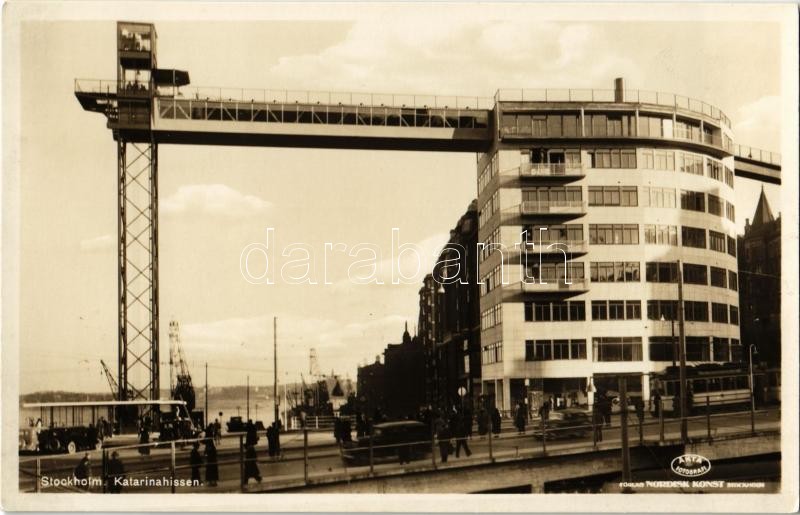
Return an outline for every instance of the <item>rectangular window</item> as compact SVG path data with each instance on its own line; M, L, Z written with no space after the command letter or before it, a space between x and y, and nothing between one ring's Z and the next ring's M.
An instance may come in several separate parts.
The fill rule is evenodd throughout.
M730 271L728 271L728 286L730 290L737 291L738 289L738 278L736 272Z
M731 305L730 307L729 314L730 324L737 325L739 325L739 310L737 306L735 306Z
M727 237L727 250L728 254L734 257L738 256L737 255L737 250L736 239L732 237L728 236Z
M719 216L723 216L723 202L721 198L710 193L708 195L708 213Z
M699 284L706 285L708 284L707 271L707 266L685 263L683 265L683 279L686 284Z
M582 321L586 319L585 301L569 301L570 319L572 321Z
M708 177L716 180L722 182L724 178L723 173L723 167L721 162L711 158L706 158L707 172Z
M735 206L731 203L726 201L725 204L725 214L726 218L733 222L735 222Z
M708 230L709 240L709 248L716 251L726 253L726 235L712 230Z
M592 320L608 320L608 312L607 301L592 301Z
M685 210L689 210L701 212L705 212L705 194L701 192L697 192L686 190L681 190L681 208Z
M713 347L713 361L718 362L730 362L730 347L728 338L713 337L712 341Z
M702 248L706 248L706 233L705 229L690 227L686 226L682 226L681 238L682 240L682 245L687 247Z
M551 304L548 302L539 302L534 304L534 317L535 321L551 321Z
M608 318L611 320L624 320L625 316L624 301L620 300L609 300L608 303Z
M553 340L553 360L566 360L570 359L569 354L569 340Z
M568 306L566 301L556 301L552 303L552 321L569 321Z
M593 339L593 355L594 361L642 361L642 341L641 337L599 337Z
M670 300L647 300L647 316L649 320L655 320L660 321L662 317L666 320L678 320L677 316L678 302Z
M597 168L636 169L636 151L632 149L598 149L590 152L590 162L592 168ZM593 132L596 130L595 122L596 116L592 116L592 136L599 136ZM605 120L605 116L602 116L603 120ZM604 132L603 136L607 135Z
M728 305L725 304L712 302L712 322L721 323L728 323Z
M685 321L694 322L709 322L708 306L708 302L698 301L684 301L684 315Z
M688 336L685 338L686 342L686 361L711 361L710 343L708 337L698 337Z
M649 356L651 361L657 361L668 362L673 360L677 361L678 356L675 355L674 349L676 345L677 338L673 340L672 336L657 336L648 338L649 348Z
M570 359L586 359L586 340L582 339L574 339L570 341Z
M636 320L641 319L641 301L636 300L634 301L625 301L626 319L631 320Z
M677 263L667 262L646 262L646 281L651 282L668 283L677 282L678 272Z
M725 269L717 267L711 266L710 269L710 285L723 288L727 288L727 273Z

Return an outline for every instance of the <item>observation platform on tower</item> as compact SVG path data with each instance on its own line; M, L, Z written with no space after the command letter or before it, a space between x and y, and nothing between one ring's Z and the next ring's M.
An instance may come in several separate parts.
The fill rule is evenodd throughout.
M730 126L730 120L721 110L704 102L670 93L625 90L623 101L615 97L615 90L499 90L494 98L477 97L277 90L164 86L159 80L134 85L111 80L76 79L75 94L84 109L105 114L116 139L167 144L249 146L462 152L487 152L497 136L499 140L537 139L533 134L522 134L503 126L502 113L557 106L561 109L631 109L705 120L709 126ZM643 139L672 140L681 145L734 156L735 175L780 185L780 154L728 143L714 133L681 133L676 130L669 134L649 135ZM628 137L633 142L642 138L635 134L614 136L615 140ZM136 107L136 97L150 105Z

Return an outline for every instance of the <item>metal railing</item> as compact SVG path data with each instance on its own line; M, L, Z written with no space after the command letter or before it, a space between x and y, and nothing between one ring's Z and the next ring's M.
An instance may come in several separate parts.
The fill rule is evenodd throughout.
M523 163L518 169L520 177L552 177L567 176L578 177L584 175L585 171L582 164L552 163Z
M734 146L734 156L770 164L775 165L781 165L781 154L738 144Z
M518 102L615 102L616 96L616 90L612 89L499 89L495 96L495 101ZM629 103L649 104L680 109L709 117L731 128L730 119L718 108L705 102L685 96L664 92L640 90L624 90L622 102Z
M535 459L555 455L613 449L621 447L621 419L619 415L586 410L584 416L573 421L561 418L557 409L547 417L524 417L524 421L504 419L499 427L493 427L490 419L468 425L464 432L437 424L423 437L397 443L387 443L369 429L366 434L345 436L344 441L318 439L311 443L312 431L281 433L280 449L268 454L262 439L254 443L244 434L225 434L213 453L205 449L207 439L186 440L108 447L87 453L91 465L81 475L88 478L86 486L75 483L76 467L83 458L83 453L52 458L37 456L20 462L20 491L53 492L123 492L255 491L299 487L319 481L346 481L398 473L410 466L417 472L524 459ZM723 407L709 403L693 406L692 416L685 416L690 442L754 436L762 432L777 432L780 427L780 409L717 411ZM652 403L639 412L629 408L630 446L679 443L682 418L669 416ZM191 463L190 454L195 441L199 444L200 462ZM113 486L117 476L124 485L120 490ZM118 455L112 464L112 452ZM200 477L200 483L191 480Z
M564 213L568 214L575 213L586 213L587 205L586 201L580 200L528 200L522 202L519 209L521 215L542 214L555 214Z

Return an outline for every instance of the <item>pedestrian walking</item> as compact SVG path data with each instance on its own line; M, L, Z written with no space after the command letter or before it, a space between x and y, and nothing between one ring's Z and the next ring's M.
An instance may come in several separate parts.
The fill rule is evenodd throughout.
M538 413L540 418L540 419L545 421L549 420L550 409L550 405L549 401L545 401L540 408Z
M500 435L502 422L499 409L497 407L493 407L492 410L491 420L492 422L492 431L497 439Z
M222 427L220 423L218 417L214 422L214 441L216 445L219 445L221 442Z
M437 422L438 429L437 434L438 443L440 454L441 462L446 463L449 455L452 444L450 440L451 436L449 425L441 417Z
M256 450L254 445L247 445L245 450L244 483L247 484L250 478L255 478L259 484L262 480L262 478L258 467Z
M365 436L366 432L366 423L361 413L360 412L356 414L356 432L358 438Z
M203 463L203 458L199 451L199 442L193 442L192 451L190 452L190 456L191 476L192 486L198 486L202 484L201 475L200 469Z
M519 402L516 410L514 422L519 434L524 434L526 425L527 411L526 407L523 402Z
M478 412L477 417L478 434L482 438L488 433L489 419L488 413L485 408L481 407Z
M468 458L471 454L468 444L467 439L469 432L467 425L468 424L466 414L462 412L462 413L456 415L456 446L455 450L456 458L460 458L460 450L462 446Z
M592 421L594 433L594 442L601 442L603 439L603 428L604 420L603 409L601 405L597 403L595 403L592 408Z
M205 476L207 485L215 488L219 479L219 474L217 458L217 450L212 438L212 440L206 440L205 450L206 466Z
M662 405L662 398L660 392L656 391L653 396L652 404L651 409L651 413L654 418L659 418L661 413Z
M139 444L138 451L140 455L145 456L150 454L150 450L149 443L149 432L146 426L142 425L140 428L139 439Z
M248 422L246 424L246 433L245 446L254 446L258 443L259 437L258 439L257 431L255 425L252 420L253 419L248 419Z
M117 451L113 451L110 459L107 463L106 468L107 473L106 480L106 487L109 493L121 493L122 489L122 484L125 472L124 466Z

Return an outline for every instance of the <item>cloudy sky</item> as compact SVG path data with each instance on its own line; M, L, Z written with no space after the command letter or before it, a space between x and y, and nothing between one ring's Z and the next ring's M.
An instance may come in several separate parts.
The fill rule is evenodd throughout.
M162 354L166 363L168 319L180 320L186 356L198 380L207 361L212 384L241 384L248 373L252 384L271 382L272 317L277 315L281 380L294 380L308 370L308 349L316 348L321 369L355 376L356 365L379 354L386 343L399 341L405 320L415 327L419 285L355 285L345 280L349 261L340 256L328 262L329 285L253 285L242 279L238 258L246 244L266 241L266 228L273 228L278 248L301 241L316 250L315 272L321 283L323 243L373 243L385 250L381 275L387 277L392 227L400 228L400 241L417 243L427 256L426 267L476 193L474 154L165 146L160 147L160 250ZM186 69L197 86L492 96L497 88L612 88L614 77L625 76L628 88L673 92L708 101L724 110L733 121L738 142L780 152L781 73L779 25L758 22L546 21L532 8L500 9L467 15L442 7L423 17L411 7L386 15L367 9L350 17L298 16L292 19L238 22L157 22L159 67ZM27 22L22 30L21 313L21 392L57 388L104 391L99 359L116 364L116 148L101 116L82 111L72 92L74 78L115 78L114 22ZM737 222L741 227L754 208L761 185L737 180ZM777 188L766 188L774 209L781 209Z

